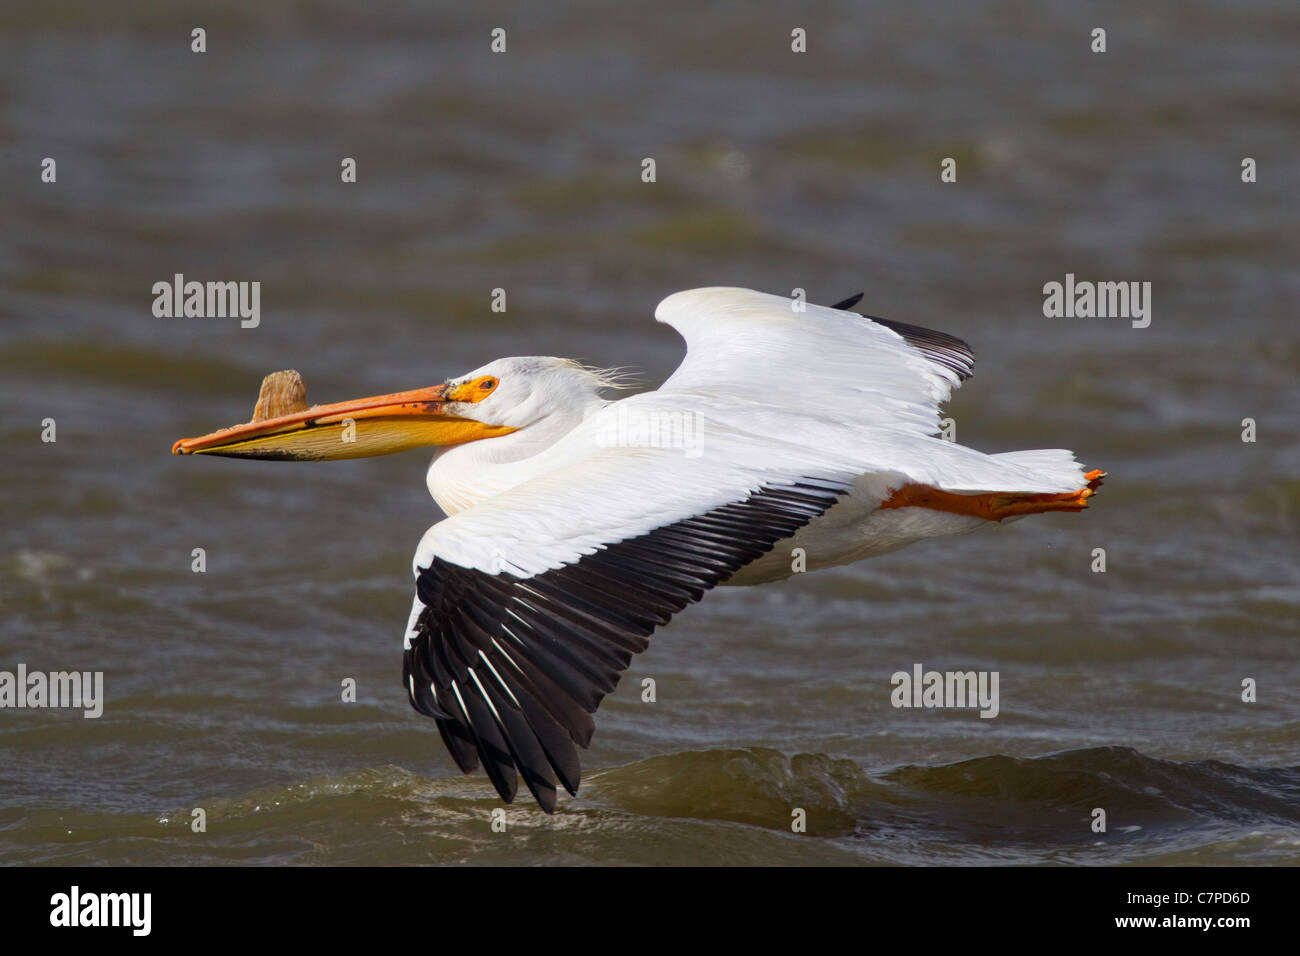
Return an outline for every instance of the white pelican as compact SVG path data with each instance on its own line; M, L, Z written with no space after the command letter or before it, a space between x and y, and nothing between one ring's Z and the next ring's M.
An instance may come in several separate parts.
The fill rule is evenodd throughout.
M594 712L656 628L717 584L747 585L786 578L794 571L793 549L801 547L808 571L846 564L930 537L964 532L1036 512L1083 510L1105 473L1084 470L1065 449L986 454L939 438L939 404L970 374L974 358L967 344L949 334L847 312L860 296L827 308L738 288L680 291L659 303L655 318L676 328L688 344L686 358L660 389L610 402L601 393L610 377L571 361L548 357L503 358L434 387L298 410L176 443L173 452L296 460L352 458L439 445L427 474L428 489L448 516L425 532L413 561L417 593L404 635L404 683L414 709L432 718L462 772L482 766L505 802L516 796L518 772L543 810L554 812L558 782L575 795L581 774L577 748L590 744Z

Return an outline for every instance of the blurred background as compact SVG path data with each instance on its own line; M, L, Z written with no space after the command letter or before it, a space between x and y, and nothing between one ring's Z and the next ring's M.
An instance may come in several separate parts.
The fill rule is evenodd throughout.
M1300 863L1300 634L1297 271L1300 10L1291 2L1083 4L1059 2L857 3L451 4L18 2L0 8L0 475L0 669L105 671L105 713L0 709L0 863ZM651 388L677 365L683 345L651 316L661 297L699 285L739 285L827 304L864 290L863 311L960 335L979 355L976 373L949 405L960 442L988 451L1065 446L1112 476L1088 513L1043 517L759 589L722 589L662 630L601 709L580 795L549 819L521 798L500 835L487 822L500 802L483 776L460 777L430 722L411 711L399 682L413 547L439 513L424 489L425 454L322 465L172 458L171 442L248 418L263 373L296 367L315 402L431 385L502 355L552 354L638 369ZM889 674L913 666L1000 671L1001 715L891 709ZM1152 282L1152 321L1044 318L1042 286L1065 277ZM261 320L154 317L151 286L173 277L261 282ZM808 833L790 833L791 807L808 811ZM641 703L641 678L656 678L658 702ZM192 808L206 809L207 833L190 832ZM340 704L340 681L351 677L359 702ZM1241 182L1242 158L1257 161L1258 183ZM1246 677L1259 681L1258 703L1240 701ZM340 182L342 158L356 159L357 182ZM956 183L939 181L944 157L957 160ZM1094 27L1106 29L1107 53L1090 52ZM506 289L508 312L491 312L492 289ZM194 27L206 29L206 54L190 52ZM807 53L791 53L792 29L806 30ZM1107 810L1108 832L1090 830L1094 807ZM40 181L44 157L57 160L57 182ZM490 51L493 28L506 29L506 53ZM44 418L57 421L57 442L40 441ZM1242 443L1243 418L1256 420L1258 441ZM1106 573L1092 573L1094 547L1107 550Z

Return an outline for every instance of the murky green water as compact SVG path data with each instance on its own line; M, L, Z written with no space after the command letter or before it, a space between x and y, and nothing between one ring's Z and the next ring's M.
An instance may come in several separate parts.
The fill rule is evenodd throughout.
M105 714L0 708L0 861L11 863L1300 863L1300 578L1296 563L1300 504L1297 183L1300 15L1293 4L908 4L893 12L853 5L650 4L639 12L588 5L366 12L348 4L10 4L0 11L0 472L6 506L0 529L0 670L104 670ZM865 288L870 312L959 334L980 354L975 376L949 405L961 441L987 451L1064 446L1112 475L1089 513L1046 516L777 585L715 592L659 634L600 712L581 794L550 818L520 802L500 835L487 822L498 801L483 777L462 778L400 688L400 634L410 602L409 555L437 513L423 486L424 454L314 466L172 458L171 441L247 417L262 373L295 366L321 401L431 384L505 354L556 354L641 369L651 385L676 366L681 342L650 318L658 299L681 288L735 284L830 302ZM891 708L889 676L913 665L1001 673L1001 715ZM1152 323L1043 317L1041 287L1066 276L1152 282ZM152 283L185 277L262 282L262 322L152 316ZM1090 54L1088 32L1108 28L1108 53ZM788 52L792 27L808 30L808 54ZM507 54L488 51L492 27L508 28ZM207 28L208 53L189 52L193 26ZM939 161L957 158L957 183L940 183ZM358 182L340 183L341 158L357 159ZM1258 161L1258 183L1240 182L1244 156ZM57 159L57 183L40 182L42 158ZM641 678L656 678L658 702L641 702ZM339 702L343 679L357 680L358 703ZM807 811L807 833L790 832L792 807ZM643 158L656 158L657 183L640 182ZM1242 679L1258 681L1257 703L1240 701ZM508 312L489 311L496 287L508 290ZM1107 810L1106 834L1089 829L1094 807ZM207 833L190 831L193 808L207 811ZM57 442L40 441L44 418L57 421Z

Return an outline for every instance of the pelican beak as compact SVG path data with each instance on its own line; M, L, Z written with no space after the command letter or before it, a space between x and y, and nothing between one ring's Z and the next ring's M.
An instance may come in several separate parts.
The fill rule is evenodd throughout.
M426 446L452 445L511 433L515 428L489 425L449 413L448 386L437 386L325 405L318 405L252 421L197 437L177 441L172 447L173 454L199 454L277 460L331 460L378 456Z

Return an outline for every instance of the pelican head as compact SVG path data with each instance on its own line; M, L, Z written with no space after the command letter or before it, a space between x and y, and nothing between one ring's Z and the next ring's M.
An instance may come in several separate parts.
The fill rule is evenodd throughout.
M599 390L618 385L611 373L589 369L572 360L549 357L500 358L466 374L429 387L323 405L299 408L174 443L173 453L285 460L332 460L376 456L429 446L451 447L528 430L531 438L554 439L604 403Z

